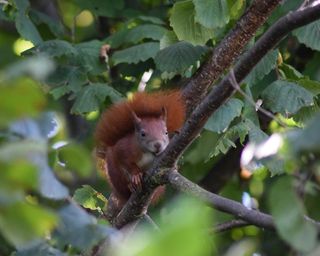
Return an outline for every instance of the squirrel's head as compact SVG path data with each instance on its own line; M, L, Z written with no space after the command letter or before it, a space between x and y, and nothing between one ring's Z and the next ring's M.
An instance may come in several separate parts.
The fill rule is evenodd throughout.
M163 152L169 143L169 139L166 122L167 113L165 108L162 108L162 111L160 117L151 117L139 118L133 111L132 113L134 122L135 130L135 134L139 144L142 150L146 152L150 152L156 155L158 155Z

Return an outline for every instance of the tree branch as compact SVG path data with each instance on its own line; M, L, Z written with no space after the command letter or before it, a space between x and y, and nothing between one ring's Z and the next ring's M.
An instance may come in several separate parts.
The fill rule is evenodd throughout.
M218 79L227 68L229 68L234 61L241 53L244 48L254 35L258 28L262 26L274 8L278 5L281 0L254 0L252 4L243 15L236 24L236 25L215 48L211 56L201 67L197 72L190 80L183 91L183 95L186 101L188 114L190 114L193 108L198 105L207 93L208 88Z
M177 172L173 171L167 174L169 183L176 189L196 197L218 210L227 213L234 215L236 217L256 226L269 229L274 229L274 225L272 217L268 214L262 213L256 210L251 210L246 207L240 203L223 197L209 192L203 189Z
M152 194L153 189L158 185L165 183L165 174L172 170L175 165L177 160L187 147L195 138L200 132L202 128L211 114L228 99L231 97L235 90L230 83L230 73L219 83L193 112L182 129L179 135L175 136L171 141L164 153L159 156L154 162L152 167L148 172L145 178L142 191L132 194L128 202L116 218L115 225L120 227L143 215L143 210L146 210ZM250 71L263 57L271 49L284 37L291 31L296 28L303 26L320 18L320 4L315 6L306 8L290 13L282 18L271 27L257 42L238 63L233 70L238 83L245 78ZM196 76L202 76L206 78L210 77L207 69L202 69ZM190 92L186 94L191 95L191 91L194 96L201 93L189 88ZM198 87L194 83L195 79L189 87Z

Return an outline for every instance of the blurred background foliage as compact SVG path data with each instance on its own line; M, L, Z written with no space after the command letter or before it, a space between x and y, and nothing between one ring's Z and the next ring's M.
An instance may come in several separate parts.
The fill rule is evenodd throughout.
M317 228L303 220L304 213L315 219L320 219L319 189L320 175L319 155L320 135L319 131L320 55L319 21L294 31L260 61L240 87L253 102L260 100L265 108L275 113L282 124L256 112L255 107L238 93L209 119L202 134L190 147L180 161L182 173L209 190L269 213L273 215L277 228L277 233L250 226L244 227L213 235L213 225L232 219L228 215L211 210L194 200L178 197L177 192L169 190L160 205L151 209L151 214L160 225L161 233L143 225L123 244L119 233L109 227L103 216L110 190L103 174L95 165L93 132L100 114L107 106L126 97L147 83L146 91L184 85L207 57L213 47L221 40L237 21L251 1L239 0L193 1L145 0L136 1L118 0L59 0L55 1L27 0L2 0L0 4L0 246L0 255L98 255L103 253L113 255L261 255L319 255ZM303 1L287 0L280 5L253 39L248 48L276 21L291 10L295 10ZM101 55L101 47L106 44L112 46L106 57ZM113 241L113 246L104 245L102 253L100 244L106 237Z

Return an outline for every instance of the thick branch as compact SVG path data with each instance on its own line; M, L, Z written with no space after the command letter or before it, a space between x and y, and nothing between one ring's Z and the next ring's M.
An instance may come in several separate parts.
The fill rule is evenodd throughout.
M209 192L203 189L194 183L190 181L177 172L169 172L168 177L169 183L176 189L196 197L218 210L224 212L231 214L247 222L260 227L270 229L274 229L274 225L273 220L271 216L260 212L255 210L251 210L246 207L240 203L220 196Z
M164 177L167 171L171 170L182 153L200 132L203 126L211 114L229 98L233 95L234 89L230 83L230 75L228 75L214 88L206 98L194 111L182 129L179 135L175 136L165 151L160 157L156 159L145 180L145 186L152 188L161 183L159 180ZM294 29L312 22L320 18L320 4L313 7L310 7L290 13L282 18L271 27L248 52L239 62L234 69L235 77L239 83L261 59L271 49L289 32ZM116 226L120 227L129 222L142 215L142 210L146 208L152 192L150 189L146 189L132 195L127 204L115 220ZM206 72L203 71L203 76L206 76ZM195 96L199 92L193 92Z
M241 53L243 49L256 32L259 27L261 27L269 16L272 10L279 4L280 0L255 0L252 4L236 24L235 28L231 30L225 38L215 48L212 54L206 63L204 63L195 75L191 79L183 90L183 94L187 105L188 113L190 113L195 106L197 106L207 93L207 89L216 81L227 68L231 66L234 61Z

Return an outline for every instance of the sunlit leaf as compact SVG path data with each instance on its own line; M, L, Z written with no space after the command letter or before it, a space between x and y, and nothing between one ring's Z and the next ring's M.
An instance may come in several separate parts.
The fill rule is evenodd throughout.
M55 215L50 211L41 207L27 204L25 203L17 203L9 206L4 207L0 207L0 228L4 236L12 243L17 246L21 246L38 238L44 237L47 234L55 227L57 223L57 219Z
M194 7L192 1L181 1L176 3L173 7L172 12L170 19L170 24L177 36L179 40L184 40L191 43L195 45L204 45L207 41L213 37L213 31L201 25L195 21L195 12Z
M228 23L229 19L229 12L227 2L224 0L218 0L214 1L208 0L193 0L193 5L194 3L196 13L195 17L195 21L199 23L205 27L210 29L218 27L221 27Z
M1 86L0 101L0 126L3 126L14 120L27 117L32 117L37 115L44 108L46 100L43 93L32 81L28 80L22 80L11 86Z
M91 186L87 185L83 185L82 188L76 190L73 199L78 203L85 208L93 210L97 210L102 211L105 207L107 200L103 195L92 188Z
M127 255L154 256L172 255L179 256L187 256L202 255L200 256L212 255L213 251L212 238L203 232L203 228L210 226L210 223L212 219L212 211L195 200L184 199L180 201L175 201L170 211L170 213L165 220L164 224L161 228L161 232L138 232L125 243L122 243L120 248L116 251L114 255L121 256Z

